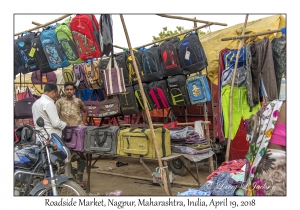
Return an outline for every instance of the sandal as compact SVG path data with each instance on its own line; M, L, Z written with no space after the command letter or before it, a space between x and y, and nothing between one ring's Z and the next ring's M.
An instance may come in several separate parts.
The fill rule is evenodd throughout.
M86 190L86 183L83 181L79 181L78 185L84 190Z
M127 163L117 162L116 165L118 167L125 166L129 164Z

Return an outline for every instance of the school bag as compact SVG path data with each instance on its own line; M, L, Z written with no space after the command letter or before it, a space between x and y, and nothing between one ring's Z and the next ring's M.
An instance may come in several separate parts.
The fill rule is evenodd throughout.
M154 45L142 53L142 61L144 73L142 77L142 81L145 82L149 83L150 82L162 80L164 77L162 73L162 66L159 51L159 47L158 45Z
M63 78L65 82L70 82L74 83L76 82L75 79L73 71L74 65L70 65L67 67L62 68L62 72Z
M172 105L177 106L185 106L190 105L190 103L188 91L186 85L186 76L184 75L176 75L178 76L169 77L167 80L167 84L169 92L171 97Z
M180 40L178 37L174 38L173 39L164 41L159 47L161 57L163 68L163 74L166 78L166 76L171 76L183 74L178 56L178 47Z
M99 60L94 60L92 61L93 62L89 61L86 63L84 63L84 70L86 78L87 81L91 89L95 89L104 88L103 79L103 77L101 77L101 73L99 67L98 68Z
M191 77L186 80L186 83L189 94L189 96L191 104L196 104L203 103L207 102L211 100L211 94L206 77L202 75L196 75L192 77Z
M70 23L71 19L69 18L68 18L61 24L55 28L56 35L59 43L60 43L62 51L63 51L66 56L67 59L70 64L76 64L84 62L79 58L79 57L75 44L73 40L72 33L70 29Z
M112 18L110 14L102 14L101 13L99 22L100 26L100 32L99 36L100 42L101 51L103 55L109 56L110 52L112 51L113 45L113 37L112 22Z
M162 80L158 81L155 81L150 83L149 85L149 89L150 89L149 93L156 107L157 108L159 109L171 107L169 106L173 103L171 103L171 99L169 94L166 82L166 80Z
M73 68L74 78L75 82L75 86L80 90L89 89L89 85L85 75L84 69L84 65L86 64L82 63L80 64L75 64Z
M153 101L149 93L150 92L149 87L150 86L146 83L142 83L144 91L146 98L146 102L148 106L149 111L150 110L154 109L155 106ZM134 85L134 91L135 91L134 93L136 98L138 102L139 107L144 110L145 110L145 109L142 98L141 91L138 84L136 85Z
M99 37L99 33L100 29L99 24L94 14L89 15L85 14L78 14L72 19L70 23L70 27L75 45L79 56L81 60L86 60L94 58L99 58L102 54L100 48Z
M207 59L203 48L200 41L197 33L192 32L185 35L185 36L180 42L178 47L179 57L183 72L183 74L187 75L201 71L207 67L208 63L207 64Z
M50 25L40 33L40 40L42 44L43 50L46 56L50 66L53 69L62 68L70 65L57 39L54 26Z
M123 74L125 86L127 87L132 85L132 81L129 78L128 69L127 71L126 62L126 57L125 52L121 52L123 53L118 54L115 56L118 66L118 67L123 69Z
M39 69L42 73L52 72L53 71L57 69L52 69L49 64L48 60L43 49L43 47L40 38L40 32L35 38L31 40L31 45L34 52L34 55L38 63Z
M16 40L14 40L14 76L15 76L20 73L21 73L24 68L25 68L24 63L23 63L18 50L15 43L16 43Z
M134 90L133 86L128 86L130 87L126 87L126 91L119 94L118 95L119 100L120 102L121 108L123 115L127 115L138 114L139 112L139 110L137 102L135 97Z
M126 56L126 65L128 73L129 81L132 85L138 84L137 76L134 69L133 62L132 58L129 51L127 51L125 52ZM142 65L142 57L143 51L138 51L134 49L133 48L133 53L136 63L140 76L140 77L143 82L143 77L144 73Z
M24 74L38 70L39 68L37 61L34 55L34 51L31 50L31 40L35 38L37 34L33 33L28 33L26 34L24 36L24 34L15 41L15 46L20 58L21 58L23 65L24 63L24 68L19 70Z

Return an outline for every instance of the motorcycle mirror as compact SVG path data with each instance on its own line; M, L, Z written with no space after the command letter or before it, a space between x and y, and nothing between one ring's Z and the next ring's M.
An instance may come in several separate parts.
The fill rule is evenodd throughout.
M44 127L44 121L42 117L40 117L36 120L36 124L40 127Z

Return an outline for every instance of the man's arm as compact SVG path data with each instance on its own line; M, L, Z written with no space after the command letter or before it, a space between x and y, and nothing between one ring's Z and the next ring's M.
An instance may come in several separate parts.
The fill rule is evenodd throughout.
M68 125L65 122L61 121L58 115L58 113L56 107L54 103L49 103L46 105L46 109L45 111L47 112L49 119L51 123L54 128L58 128L58 129L62 130Z
M80 100L80 108L83 112L83 122L85 125L87 118L88 112L82 100Z

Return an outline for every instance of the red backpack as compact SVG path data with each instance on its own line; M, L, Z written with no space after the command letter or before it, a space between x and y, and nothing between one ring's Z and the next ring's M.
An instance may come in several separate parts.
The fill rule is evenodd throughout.
M70 23L70 27L76 48L79 56L81 60L86 60L94 58L99 58L102 54L100 49L99 36L100 27L95 15L91 14L92 15L82 14L78 14L72 19Z

